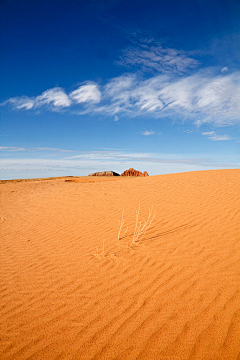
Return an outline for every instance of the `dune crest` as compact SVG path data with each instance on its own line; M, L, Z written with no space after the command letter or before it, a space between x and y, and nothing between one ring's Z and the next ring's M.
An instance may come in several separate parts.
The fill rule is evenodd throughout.
M2 200L0 219L1 232L0 255L0 313L1 323L0 358L4 360L46 359L97 360L128 360L132 359L171 360L238 360L240 356L240 227L239 192L240 170L216 170L137 178L117 177L102 179L55 179L38 181L6 182L0 184ZM150 207L156 211L156 215L144 238L138 246L129 247L133 237L139 203L141 203L141 221L146 221ZM123 234L128 225L127 235L118 237L123 208L124 214Z

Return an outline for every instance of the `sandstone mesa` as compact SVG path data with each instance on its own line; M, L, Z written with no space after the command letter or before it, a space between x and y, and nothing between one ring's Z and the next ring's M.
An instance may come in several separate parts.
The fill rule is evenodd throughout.
M133 168L129 168L131 169L126 170L122 173L121 176L129 176L145 177L149 176L147 172L146 171L142 172L134 169ZM104 172L98 172L92 173L88 176L120 176L119 174L113 171L102 171Z
M123 176L134 176L145 177L149 176L147 172L145 170L143 173L140 171L136 170L132 168L128 169L130 170L126 170L120 175Z
M104 172L98 172L92 173L88 176L120 176L119 174L113 171L102 171Z

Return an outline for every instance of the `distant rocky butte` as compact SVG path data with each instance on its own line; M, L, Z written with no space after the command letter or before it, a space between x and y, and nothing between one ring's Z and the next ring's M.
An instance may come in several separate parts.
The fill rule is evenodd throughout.
M102 172L98 172L92 173L89 175L87 176L119 176L121 175L117 173L112 171L104 171Z
M128 169L130 170L126 170L120 175L123 176L134 176L145 177L149 176L147 172L145 170L143 173L139 171L132 168Z

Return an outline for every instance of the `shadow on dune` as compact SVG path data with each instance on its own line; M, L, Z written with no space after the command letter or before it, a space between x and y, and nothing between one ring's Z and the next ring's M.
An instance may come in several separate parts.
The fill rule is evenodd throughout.
M176 227L154 235L155 236L147 237L146 235L145 241L168 235L176 232L185 230L186 229L191 228L197 225L198 224L193 224L187 223L189 224L184 224ZM154 226L153 228L150 230L154 230Z

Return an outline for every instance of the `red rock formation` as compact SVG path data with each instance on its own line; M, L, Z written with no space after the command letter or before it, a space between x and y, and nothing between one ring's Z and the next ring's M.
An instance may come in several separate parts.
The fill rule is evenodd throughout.
M126 170L120 175L123 176L137 176L144 177L149 176L147 172L146 171L143 173L139 171L132 168L128 169L130 170Z
M99 172L93 173L87 176L121 176L117 173L112 171L102 171L104 172Z

